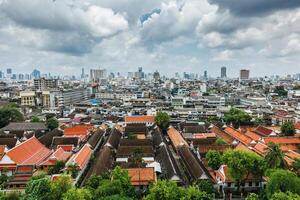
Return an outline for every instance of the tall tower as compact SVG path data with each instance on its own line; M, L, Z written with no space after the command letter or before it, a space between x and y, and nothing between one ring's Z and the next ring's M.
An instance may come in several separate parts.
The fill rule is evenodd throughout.
M245 80L249 80L250 70L245 69L241 69L243 70L240 70L240 79L241 81Z
M226 78L227 77L226 70L227 70L225 66L221 67L221 78Z

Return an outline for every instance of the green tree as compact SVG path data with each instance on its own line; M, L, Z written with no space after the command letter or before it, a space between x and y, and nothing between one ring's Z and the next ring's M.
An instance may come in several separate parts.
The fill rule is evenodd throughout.
M287 170L280 169L276 169L269 172L268 173L269 178L268 183L266 189L266 193L268 198L270 199L275 193L282 192L284 193L289 191L296 194L300 195L300 186L299 188L300 182L300 178L298 177L293 173Z
M284 168L286 166L284 158L284 154L280 148L281 147L277 144L273 143L269 143L268 146L269 147L267 152L265 156L265 161L267 165L268 168Z
M259 196L258 195L254 193L250 193L246 198L245 200L259 200Z
M283 86L276 86L274 90L274 93L276 93L281 97L286 97L288 93L284 88Z
M64 170L65 164L63 161L56 161L54 166L49 167L48 172L49 175L56 174L60 173L63 168Z
M274 196L273 194L270 200L298 200L300 199L300 195L289 192L285 193L281 192L277 192L279 193L275 193Z
M92 195L88 189L80 188L82 189L74 188L74 187L72 188L66 192L63 196L63 200L92 200Z
M77 164L71 164L67 166L68 172L69 173L70 173L72 178L76 178L78 174L79 170L79 168Z
M131 184L131 178L130 178L127 170L121 169L118 165L112 172L112 179L115 181L120 181L121 186L125 192L125 195L130 197L134 197L135 195L135 190L133 186Z
M10 122L19 122L24 121L24 119L23 114L19 112L20 111L15 108L7 107L2 107L4 108L0 108L0 128L7 126Z
M207 162L208 166L215 170L219 169L222 163L222 155L217 151L213 150L209 150L206 155L205 158Z
M184 195L179 199L182 200L213 200L213 196L210 194L205 193L207 192L201 191L196 187L192 186L191 186L186 189L185 188Z
M199 179L201 180L197 180L194 184L194 186L195 186L201 191L203 191L207 193L208 194L213 194L214 192L214 186L212 181L203 179Z
M300 159L296 159L293 163L292 165L292 169L299 177L300 175Z
M69 190L73 187L71 178L68 176L60 176L59 178L51 183L51 196L53 200L57 200L62 199L63 195Z
M232 123L235 128L237 128L241 125L247 125L251 124L251 119L252 119L250 115L243 111L239 109L235 108L231 108L229 111L224 114L224 121L228 124Z
M116 195L115 195L103 197L98 198L98 200L134 200L134 199L130 197L124 196L118 194Z
M183 195L184 191L183 188L177 186L175 182L163 180L162 181L158 181L150 187L150 189L149 193L145 198L145 200L180 200Z
M265 124L264 123L264 119L261 117L257 117L256 119L255 117L254 124L257 126Z
M217 138L215 142L216 145L223 145L228 144L221 138Z
M260 181L265 171L264 159L260 157L254 153L250 152L235 150L227 150L223 155L223 161L228 167L230 176L235 180L238 185L238 189L239 187L241 182L243 182L246 177L251 174L257 179Z
M36 123L41 122L40 118L36 116L34 116L31 118L31 122Z
M31 179L27 184L25 191L25 195L27 200L50 200L51 198L51 189L50 180L44 176L39 176L35 177L32 177Z
M296 131L293 123L291 122L285 122L281 127L281 133L286 136L294 136L294 135Z
M167 113L163 112L158 112L155 118L155 122L157 126L158 126L163 130L161 131L166 131L169 126L170 122L170 117Z
M59 126L59 122L54 118L51 118L47 120L47 125L48 129L52 130L58 127Z

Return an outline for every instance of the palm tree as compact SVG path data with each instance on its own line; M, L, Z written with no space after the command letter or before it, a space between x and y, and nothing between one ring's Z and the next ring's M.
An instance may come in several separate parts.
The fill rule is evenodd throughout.
M266 155L265 156L265 161L267 165L268 168L285 168L286 166L286 161L284 160L284 156L285 156L281 149L279 145L274 143L269 143L268 146L269 147Z

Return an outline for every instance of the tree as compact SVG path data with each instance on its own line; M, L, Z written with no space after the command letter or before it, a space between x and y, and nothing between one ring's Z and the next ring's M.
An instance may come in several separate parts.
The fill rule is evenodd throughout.
M201 191L196 187L191 186L186 189L185 188L184 195L179 199L182 200L213 200L213 198L211 194L207 194L206 192L202 191Z
M287 170L280 169L276 169L269 172L268 173L269 178L268 183L266 189L266 193L268 198L270 199L276 193L280 192L284 192L284 193L289 191L296 194L300 195L300 186L299 188L300 182L300 178L298 177L293 173Z
M298 200L300 199L300 195L289 192L285 193L281 192L277 192L279 193L275 193L274 196L273 194L270 200Z
M68 169L68 173L70 173L72 178L76 178L78 174L79 170L79 168L77 164L75 163L76 164L71 164L67 166Z
M92 195L89 190L83 188L79 189L72 187L74 188L72 188L66 192L63 196L63 200L92 200Z
M209 150L207 153L205 158L207 161L208 166L215 170L219 169L222 163L222 158L221 154L217 151L213 150Z
M291 122L285 122L281 127L281 133L286 136L294 136L294 135L296 131L293 123Z
M0 195L0 200L18 200L22 199L21 197L23 196L17 192L11 192L4 194Z
M203 191L207 193L208 194L213 194L214 192L214 186L212 181L203 179L199 179L201 180L197 180L194 184L194 186L195 186L201 191Z
M31 122L36 123L41 122L40 118L36 117L38 116L34 116L31 118Z
M131 178L130 178L127 170L121 169L118 165L112 172L112 179L115 181L120 181L121 186L124 190L125 195L130 197L134 197L135 196L135 192L134 188L131 184Z
M227 150L223 155L223 161L228 167L230 176L235 180L238 185L238 189L239 189L240 183L244 181L244 180L248 175L252 174L256 179L261 180L262 177L265 171L264 159L254 153L250 152L243 151L237 150Z
M223 145L228 144L221 138L217 138L215 142L216 145Z
M164 131L166 131L169 126L170 122L170 117L167 113L163 112L158 112L155 118L155 122L157 126L158 126Z
M48 169L48 173L49 175L56 174L60 173L63 168L65 167L65 163L62 161L56 161L54 166L52 166Z
M267 152L265 156L265 161L267 165L268 168L284 168L286 164L285 165L284 154L281 150L279 145L278 144L270 143L269 142L268 147L269 147Z
M300 175L300 159L296 159L293 163L292 165L292 169L299 177Z
M264 123L264 118L258 117L256 119L255 117L254 124L257 126L265 124Z
M145 198L145 200L158 200L156 199L163 200L180 200L180 199L183 195L184 191L183 188L177 186L175 182L163 180L162 181L158 181L150 187L149 193Z
M54 118L51 118L47 120L47 125L48 129L52 130L58 127L59 125L58 121Z
M38 200L36 199L43 200L50 200L51 198L51 191L50 180L43 175L42 176L32 177L30 181L28 182L26 187L25 192L26 199L31 200Z
M274 93L276 93L281 97L286 97L288 93L284 88L283 86L276 86L274 90Z
M15 108L11 107L2 107L4 108L0 108L0 128L7 126L10 122L17 122L24 121L24 119L23 114L19 112L20 111Z
M68 176L60 176L59 178L51 183L51 193L52 199L57 200L62 199L63 195L69 190L73 187L71 178Z
M250 193L246 198L245 200L259 200L259 196L258 195L254 193Z
M228 124L232 123L235 128L237 128L241 125L247 125L251 124L251 116L245 112L239 109L233 108L232 107L229 111L224 114L224 121Z

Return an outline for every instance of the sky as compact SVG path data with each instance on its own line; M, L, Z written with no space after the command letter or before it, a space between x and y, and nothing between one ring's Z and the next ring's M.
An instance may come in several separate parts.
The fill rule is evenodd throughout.
M205 69L211 77L220 76L220 68L226 65L228 77L237 77L240 69L250 69L250 76L281 75L300 73L300 0L294 0L205 0L0 0L0 69L13 68L14 73L27 73L36 68L40 69L42 73L48 73L66 75L80 75L81 69L85 67L86 72L91 68L105 68L109 72L120 72L124 74L129 71L137 71L137 67L143 67L144 72L152 72L156 70L168 76L174 76L175 72L183 72L203 74Z

